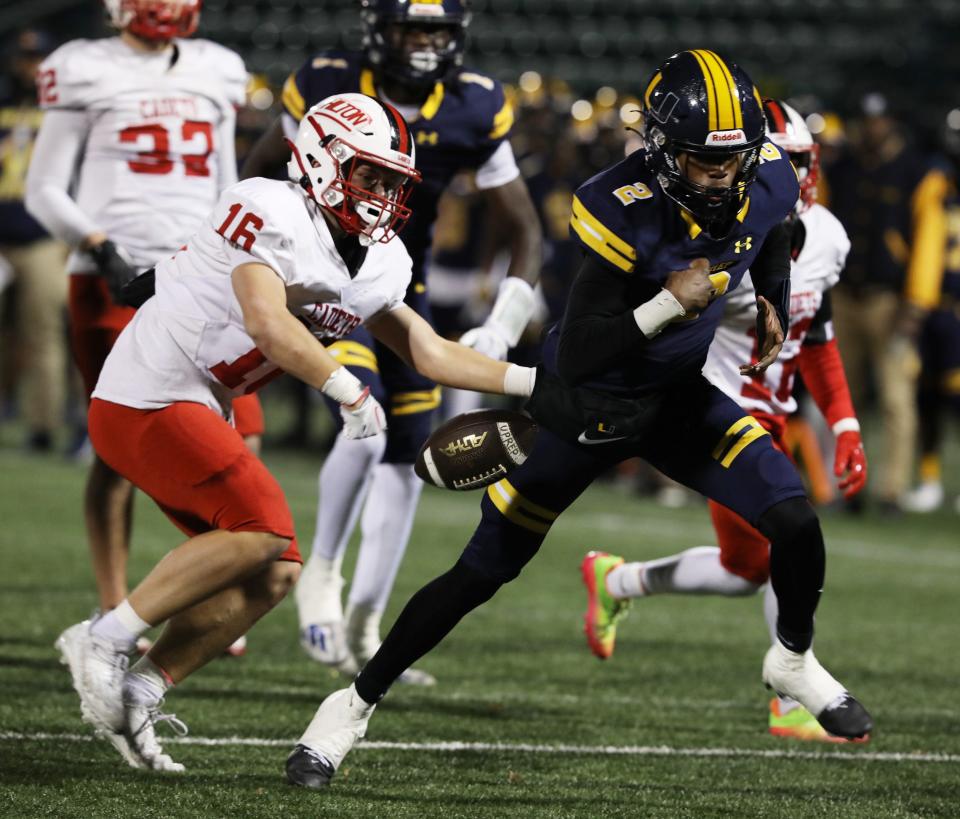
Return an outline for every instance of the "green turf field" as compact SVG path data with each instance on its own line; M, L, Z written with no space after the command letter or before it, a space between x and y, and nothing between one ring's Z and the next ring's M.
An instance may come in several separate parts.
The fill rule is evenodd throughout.
M433 690L394 689L371 720L367 745L352 752L330 790L318 794L288 787L283 778L284 757L324 696L341 685L328 671L306 659L296 644L294 606L289 599L253 630L246 658L216 661L169 695L167 706L190 725L190 744L170 744L171 753L189 766L186 775L149 775L126 768L107 744L90 740L66 671L51 646L60 629L88 615L95 602L79 511L84 470L57 460L30 458L0 450L3 490L0 494L0 815L102 817L244 816L427 817L777 816L957 816L960 812L960 643L957 630L960 583L960 522L951 514L877 521L834 516L824 519L830 553L827 587L819 612L818 657L871 708L879 728L868 747L821 747L770 738L765 732L767 693L758 680L766 639L759 599L661 598L639 602L623 626L615 658L603 664L589 655L582 637L579 561L586 548L599 547L644 559L712 541L704 507L670 511L603 487L594 488L561 520L524 576L471 616L422 665L441 681ZM477 518L478 496L427 490L387 622L419 584L453 564ZM303 540L311 538L317 463L311 458L268 456L290 498ZM133 573L136 578L180 538L142 496L137 503ZM465 749L440 743L476 743Z

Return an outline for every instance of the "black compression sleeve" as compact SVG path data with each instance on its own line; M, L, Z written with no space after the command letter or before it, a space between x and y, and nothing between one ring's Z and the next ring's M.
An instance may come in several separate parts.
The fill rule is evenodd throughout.
M558 371L562 379L572 385L582 381L594 373L601 372L616 358L646 340L635 319L628 292L631 280L604 267L590 257L585 257L570 292L558 347Z
M820 307L813 318L803 342L804 346L811 345L823 344L831 340L831 336L828 332L828 325L832 319L832 308L829 290L823 293L823 299Z
M765 297L775 308L785 335L789 325L791 247L790 230L782 223L772 229L767 235L757 257L750 267L750 273L757 294Z

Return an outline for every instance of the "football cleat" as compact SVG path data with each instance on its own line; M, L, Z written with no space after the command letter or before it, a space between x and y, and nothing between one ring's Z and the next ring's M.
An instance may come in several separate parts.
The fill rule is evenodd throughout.
M762 678L764 683L782 697L789 697L797 701L809 711L829 734L847 739L860 739L866 737L873 728L873 721L866 709L835 679L823 668L810 649L801 654L789 650L777 640L768 651L763 661Z
M612 656L615 646L617 623L627 615L631 600L617 600L608 592L605 580L610 571L624 562L624 558L592 550L584 558L581 564L581 575L587 591L587 607L584 617L584 630L590 649L594 655L601 659L606 659Z
M945 497L943 486L939 481L928 481L921 483L916 487L905 494L901 501L901 505L905 511L916 513L929 513L937 510L944 503Z
M301 646L311 659L328 665L337 666L347 659L347 649L343 634L343 614L341 600L341 591L344 582L339 570L339 561L330 561L313 556L304 567L295 589L295 594L300 626L299 638Z
M124 737L136 764L126 757L133 767L165 772L185 772L185 766L173 760L163 749L156 737L155 728L159 723L166 723L180 736L185 736L188 732L187 726L173 714L165 714L161 712L163 699L151 704L124 702Z
M111 641L96 636L90 631L91 621L86 620L70 627L61 634L55 644L61 655L61 662L69 667L75 689L80 696L82 717L100 732L117 734L123 730L122 680L129 663L128 657Z
M806 708L798 704L793 707L784 708L779 698L775 697L770 700L769 721L769 733L774 736L797 739L797 740L847 744L853 742L865 742L869 739L869 735L853 740L829 734Z
M348 656L338 667L342 674L352 679L359 671L376 653L380 645L380 625L382 613L368 606L349 604L345 616L345 633ZM436 684L436 677L422 669L408 668L397 679L398 683L415 686L432 686Z
M328 785L347 754L359 739L365 735L369 719L376 706L365 702L353 686L334 692L323 701L286 763L287 780L292 784L317 790Z

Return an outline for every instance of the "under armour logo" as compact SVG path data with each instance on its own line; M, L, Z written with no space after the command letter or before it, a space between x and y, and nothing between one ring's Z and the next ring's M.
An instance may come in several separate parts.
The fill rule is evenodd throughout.
M740 254L741 252L750 251L752 248L752 236L748 236L743 239L737 240L735 243L735 253Z
M437 145L438 141L438 134L435 130L430 132L424 131L418 131L416 134L416 143L419 145L427 144L432 145Z

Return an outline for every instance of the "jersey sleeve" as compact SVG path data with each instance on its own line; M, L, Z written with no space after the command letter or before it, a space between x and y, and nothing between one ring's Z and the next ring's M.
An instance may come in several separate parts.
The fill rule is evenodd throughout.
M512 104L506 95L503 86L497 81L485 75L465 70L458 75L458 80L472 116L473 137L475 148L472 165L474 169L481 167L509 137L514 123L514 114Z
M309 78L311 61L307 60L296 72L289 75L283 87L281 98L284 111L298 122L303 118L306 110L306 104L305 100L308 94Z
M39 106L44 110L84 110L100 95L98 90L103 71L102 62L92 53L95 41L75 40L60 47L44 60L37 72L38 98Z
M242 107L246 102L246 94L249 76L242 57L231 50L218 45L217 50L217 64L220 68L226 97L231 104L236 107Z
M824 289L828 290L838 283L848 255L851 248L851 243L844 228L838 219L827 210L823 208L820 229L822 234L822 238L826 245L826 255L824 259Z
M266 198L256 197L255 192L244 189L244 182L223 192L211 217L210 226L223 238L231 270L245 263L261 263L271 268L287 284L294 283L296 272L296 259L295 244L291 236L280 228L282 222L277 206Z
M318 54L305 61L301 67L287 78L282 91L281 100L285 112L299 122L309 107L332 94L349 90L346 86L357 67L354 60L348 53L339 51L330 51Z
M638 254L628 239L633 233L624 215L625 211L616 194L619 189L608 174L602 173L581 186L574 195L572 203L571 228L571 238L581 246L588 257L595 259L603 266L621 273L634 273Z

